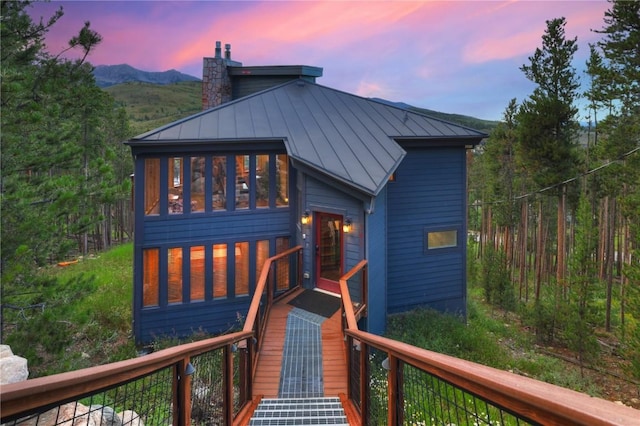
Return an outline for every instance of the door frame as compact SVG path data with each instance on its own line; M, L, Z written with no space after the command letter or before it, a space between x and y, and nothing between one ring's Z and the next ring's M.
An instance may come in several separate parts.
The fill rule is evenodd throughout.
M344 273L344 243L343 224L344 218L343 214L324 212L315 212L315 216L313 221L315 244L315 286L319 289L339 294L340 290L339 279ZM333 221L334 233L333 237L329 235L322 235L330 232L327 224L329 220ZM337 242L337 246L331 249L331 238L333 238L333 243ZM327 228L324 228L323 221ZM337 259L338 264L334 265ZM334 253L330 252L334 249ZM333 267L330 263L334 263Z

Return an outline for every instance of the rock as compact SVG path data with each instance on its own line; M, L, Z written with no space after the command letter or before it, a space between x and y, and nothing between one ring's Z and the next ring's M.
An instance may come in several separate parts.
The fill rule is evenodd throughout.
M99 405L91 405L90 410L96 424L100 426L122 426L122 422L120 418L112 407Z
M145 426L139 415L135 411L129 410L124 411L117 414L121 420L123 425L132 426Z
M7 357L13 356L14 355L10 347L11 346L6 345L2 344L4 345L0 345L0 359Z
M27 359L14 355L11 349L8 345L0 345L0 384L6 384L20 382L28 379L29 372L28 369L28 364Z
M89 412L89 408L79 403L68 403L56 408L54 408L40 415L27 420L17 422L17 426L100 426L95 421L93 417Z

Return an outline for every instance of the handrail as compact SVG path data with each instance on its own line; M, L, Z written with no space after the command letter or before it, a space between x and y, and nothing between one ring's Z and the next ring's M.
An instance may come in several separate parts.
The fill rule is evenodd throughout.
M346 325L344 332L348 347L348 370L354 372L351 363L355 363L355 369L360 375L360 384L354 388L349 384L349 399L360 412L362 424L369 424L368 409L369 399L366 394L371 391L367 354L370 346L387 354L389 368L387 384L388 406L388 424L401 424L404 417L403 399L407 394L404 388L405 366L409 366L481 399L523 420L546 424L581 425L640 425L640 411L602 399L519 375L424 349L359 330L348 287L346 282L367 265L364 259L340 279L340 286ZM352 356L352 349L359 352L359 356ZM354 389L361 395L351 394ZM420 387L428 387L423 382Z
M3 385L0 389L1 412L0 423L21 418L27 415L41 414L50 409L72 402L78 403L81 399L104 393L114 388L157 374L161 371L169 371L169 385L172 402L170 417L174 425L190 424L191 418L191 406L202 391L202 377L206 378L210 367L215 364L219 371L224 391L219 395L222 409L221 415L224 424L232 424L236 402L243 406L249 403L254 365L252 360L257 351L256 339L262 339L261 322L266 323L267 316L260 317L261 301L266 287L269 293L266 314L273 302L275 277L270 277L270 273L278 269L273 263L298 252L296 271L300 276L301 246L296 246L266 260L260 275L245 323L241 331L157 351L141 357L64 373ZM233 353L239 349L240 372L239 395L234 396L234 380ZM192 395L190 373L199 383L198 393ZM219 363L210 356L210 352L224 350ZM202 368L203 376L199 376L198 363L212 363ZM289 290L300 285L299 276ZM74 411L76 416L85 415ZM209 407L211 402L205 402Z
M268 278L271 268L272 263L291 254L302 250L302 246L298 245L267 259L263 265L247 315L243 329L243 331L252 331L255 326L256 319L258 315L261 300L265 287L268 283ZM273 294L272 289L270 289L269 294Z
M54 375L41 377L15 383L3 385L0 391L0 398L2 402L2 420L22 413L27 413L35 409L75 400L118 384L141 377L164 368L171 367L182 361L209 351L223 348L251 337L252 332L242 331L161 350L141 357Z

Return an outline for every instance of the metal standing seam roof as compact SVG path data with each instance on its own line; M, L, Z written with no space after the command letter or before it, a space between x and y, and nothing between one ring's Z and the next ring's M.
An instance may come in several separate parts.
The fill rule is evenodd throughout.
M292 81L218 106L135 137L128 141L129 145L164 144L199 141L215 144L216 140L223 141L252 141L282 139L291 158L369 195L377 195L407 153L394 139L441 139L478 141L487 135L481 132L411 111L302 80Z

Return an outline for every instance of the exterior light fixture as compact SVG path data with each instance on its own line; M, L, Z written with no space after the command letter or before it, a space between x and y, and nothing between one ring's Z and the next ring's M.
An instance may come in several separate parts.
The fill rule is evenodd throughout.
M352 219L349 217L347 217L344 222L343 225L343 232L346 233L350 233L352 230Z
M195 373L195 369L191 363L189 362L186 366L184 373L185 376L189 376L194 374Z
M301 219L301 223L302 225L306 225L310 223L311 217L310 218L310 213L308 210L304 212Z

